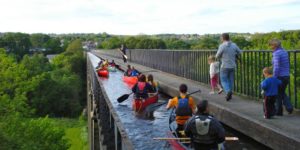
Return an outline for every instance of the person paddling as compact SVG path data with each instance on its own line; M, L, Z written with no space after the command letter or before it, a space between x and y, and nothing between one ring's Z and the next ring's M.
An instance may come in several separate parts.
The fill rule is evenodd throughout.
M158 83L154 81L152 73L151 75L150 73L147 77L147 81L151 86L153 90L155 93L158 92Z
M168 109L175 107L176 109L175 114L176 112L176 120L177 126L176 131L179 136L182 136L179 131L181 131L184 129L184 125L187 120L192 116L194 112L196 107L194 103L193 98L189 96L187 96L187 92L188 88L187 85L183 84L181 84L179 88L180 94L179 96L175 97L172 99L170 99L166 107Z
M111 61L109 65L112 67L116 67L116 65L113 59L112 62Z
M139 76L140 73L133 67L132 66L131 76Z
M138 79L138 83L136 83L132 89L132 92L136 95L134 96L138 99L140 99L144 100L148 98L148 93L152 93L152 91L153 93L152 88L150 84L146 82L146 76L142 74L141 74Z
M132 72L131 66L129 65L127 65L127 69L125 73L124 72L124 76L131 76Z
M219 144L225 141L225 131L223 127L218 120L213 117L209 115L208 101L206 100L202 100L197 106L197 110L196 115L195 115L186 122L184 131L186 136L191 138L192 142L191 140L193 146L195 150L218 150L218 144Z

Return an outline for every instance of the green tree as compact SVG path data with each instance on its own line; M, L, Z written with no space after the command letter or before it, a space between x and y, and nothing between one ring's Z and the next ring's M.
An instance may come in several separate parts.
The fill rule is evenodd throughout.
M60 39L56 38L52 38L48 40L44 45L47 50L46 53L49 54L56 54L60 53L64 51L63 47L61 47L61 44Z
M7 33L5 34L4 34L3 38L5 45L4 47L8 49L8 52L16 54L18 59L20 60L24 55L29 53L29 50L31 46L30 38L29 34L19 33Z
M166 40L166 47L169 49L190 49L190 46L192 46L188 43L182 40L174 38Z
M117 37L112 37L106 40L101 43L101 47L103 47L105 49L112 49L119 48L122 43L123 43L121 39Z
M219 43L217 39L210 37L205 37L201 38L197 44L192 46L191 48L194 49L217 49L218 47L218 45Z
M37 48L41 48L44 47L45 43L46 43L50 40L50 36L49 36L45 34L37 33L38 34L34 34L30 35L30 39L32 46L33 47Z

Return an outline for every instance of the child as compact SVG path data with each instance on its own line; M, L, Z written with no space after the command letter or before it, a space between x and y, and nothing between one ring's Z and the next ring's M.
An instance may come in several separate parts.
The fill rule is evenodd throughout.
M271 69L268 67L267 67L263 69L263 74L265 78L266 79L261 82L261 89L263 90L264 98L263 106L264 114L264 118L269 119L274 115L275 115L275 103L278 93L278 89L281 84L281 81L277 79L278 78L272 76L272 69Z
M215 56L211 55L211 57L210 55L208 59L208 63L210 66L210 72L209 70L210 75L211 87L211 92L208 94L214 94L215 92L215 88L218 87L219 91L218 90L218 94L220 94L224 91L223 90L220 85L219 82L219 75L218 75L220 71L219 70L219 62L217 61L216 60Z

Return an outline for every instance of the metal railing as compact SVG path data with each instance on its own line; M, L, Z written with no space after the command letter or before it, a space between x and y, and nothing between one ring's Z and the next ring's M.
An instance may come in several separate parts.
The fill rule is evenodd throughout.
M88 86L88 116L89 139L90 149L92 150L101 149L99 150L105 149L126 150L130 150L134 149L133 145L129 139L127 134L121 123L120 119L116 112L112 106L111 102L107 95L102 83L99 79L98 76L94 70L95 67L90 63L89 57L87 57L87 72L88 76L87 80Z
M166 72L179 76L190 79L207 84L210 84L209 73L208 56L216 54L216 50L143 50L140 49L136 50L128 50L127 55L130 61L136 63L160 70ZM262 70L265 67L271 66L272 55L272 51L266 50L244 50L241 56L241 61L239 62L235 71L235 86L234 91L239 94L247 96L258 99L261 98L260 89L260 83L263 79ZM290 84L288 85L287 92L291 99L293 103L294 107L299 108L300 104L297 102L300 97L300 67L296 65L300 65L300 51L298 50L288 51L290 62ZM101 53L110 56L118 58L122 58L120 52L113 50L102 50Z

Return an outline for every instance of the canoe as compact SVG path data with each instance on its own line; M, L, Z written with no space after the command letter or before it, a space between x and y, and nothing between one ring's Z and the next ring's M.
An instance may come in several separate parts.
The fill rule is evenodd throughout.
M101 69L97 71L99 77L108 77L109 75L109 73L107 69Z
M149 98L145 99L147 100L138 99L134 99L133 102L133 107L132 107L135 112L142 112L144 111L146 107L150 105L158 102L158 93L149 93Z
M124 76L123 77L123 81L129 84L133 85L137 83L138 81L137 77L133 76L134 77Z
M117 72L116 67L109 66L108 69L109 72L116 72L116 70Z
M167 133L168 138L179 138L176 132L177 125L176 120L175 108L173 108L170 114L169 119L169 126L170 132L168 132L168 135ZM181 143L185 141L175 140L168 140L168 141L170 145L173 150L187 150L191 149L190 146L190 144L184 143L185 144Z

